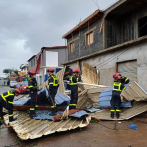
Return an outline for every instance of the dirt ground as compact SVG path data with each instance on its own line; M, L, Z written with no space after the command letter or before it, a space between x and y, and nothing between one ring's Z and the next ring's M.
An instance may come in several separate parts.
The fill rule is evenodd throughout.
M53 146L60 147L112 147L147 147L147 135L146 137L147 129L147 112L127 121L102 121L99 123L93 122L85 128L81 129L83 130L78 129L70 131L58 133L56 133L53 135L44 136L41 138L33 140L21 141L17 136L13 129L7 129L5 125L0 126L0 147L31 147L35 146L40 147L55 147ZM130 124L133 123L137 124L137 130L130 129L125 126L129 124ZM8 91L9 87L0 87L0 92Z
M136 117L128 121L102 121L99 123L93 122L88 126L87 127L82 129L82 130L78 129L70 131L58 133L56 133L53 135L44 136L41 138L33 140L21 141L17 136L13 129L9 129L5 128L5 125L2 125L0 131L0 147L29 147L33 146L44 147L54 147L52 146L61 147L98 147L96 146L103 147L147 147L147 139L146 135L147 131L147 116L145 113L144 115ZM130 124L133 123L137 124L137 130L130 129L125 126L129 124Z

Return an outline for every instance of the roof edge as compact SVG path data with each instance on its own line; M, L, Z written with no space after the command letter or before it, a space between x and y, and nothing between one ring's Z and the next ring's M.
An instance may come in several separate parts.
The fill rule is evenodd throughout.
M62 38L65 38L76 30L81 26L86 23L95 16L99 13L103 13L104 11L98 9L90 15L81 22L68 32L64 35L63 34Z

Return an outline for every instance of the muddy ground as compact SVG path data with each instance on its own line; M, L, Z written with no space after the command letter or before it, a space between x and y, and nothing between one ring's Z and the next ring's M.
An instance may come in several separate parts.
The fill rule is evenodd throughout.
M53 135L44 136L41 138L33 140L22 141L18 138L16 134L12 128L7 129L5 125L0 126L0 147L30 147L34 146L41 147L55 147L53 146L60 147L112 147L147 147L147 112L127 121L102 121L99 123L93 122L85 128L81 129L83 130L78 129L70 131L58 133L56 133ZM130 124L133 123L137 124L137 130L130 129L125 126L129 124ZM3 90L0 86L0 92L9 88L4 87Z
M2 125L0 131L0 147L29 147L33 146L44 147L54 147L52 146L61 147L98 147L96 146L103 147L147 147L147 122L146 113L144 116L136 117L128 121L102 121L99 123L93 122L88 126L87 127L82 129L82 130L78 129L70 131L58 133L56 133L52 135L45 136L41 138L33 140L21 141L17 136L13 129L9 129L5 128L5 125ZM137 130L130 129L125 126L129 124L130 124L133 123L137 124Z

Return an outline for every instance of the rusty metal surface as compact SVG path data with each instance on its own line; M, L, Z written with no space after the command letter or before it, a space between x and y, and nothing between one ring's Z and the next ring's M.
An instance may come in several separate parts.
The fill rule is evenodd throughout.
M10 123L10 125L14 130L17 134L20 139L25 140L38 138L44 136L42 135L47 135L52 134L56 132L58 132L70 130L80 127L80 128L85 127L89 124L91 119L91 115L85 116L85 118L80 119L70 118L66 120L63 120L56 122L48 120L40 120L30 119L29 114L28 114L25 112L16 111L15 113L14 111L14 118L17 118L17 120L13 122ZM9 122L8 119L8 115L5 115L4 118L5 123L7 126Z
M122 120L127 120L133 117L146 111L147 111L147 102L136 102L134 103L132 108L125 108L121 110L120 117L119 119L115 118L117 117L115 115L114 119L111 118L110 115L110 110L105 110L98 112L90 114L93 116L91 117L95 117L101 120Z

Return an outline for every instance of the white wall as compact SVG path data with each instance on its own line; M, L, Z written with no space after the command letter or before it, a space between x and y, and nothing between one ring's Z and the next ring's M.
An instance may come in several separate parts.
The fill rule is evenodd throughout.
M46 66L50 66L53 67L51 66L56 67L58 66L58 52L56 52L46 51Z

